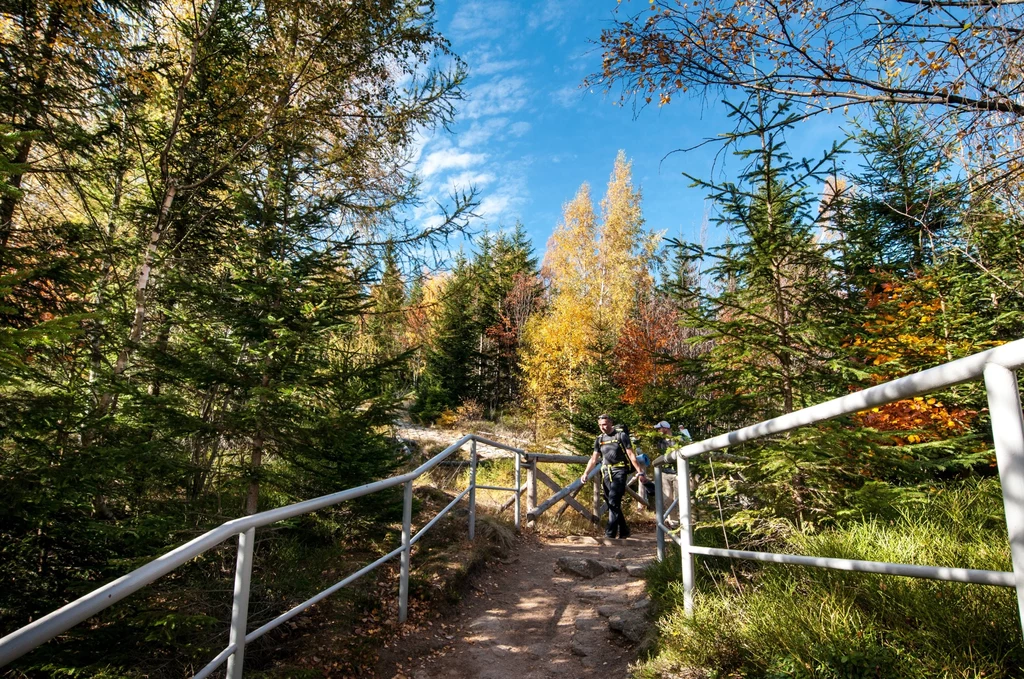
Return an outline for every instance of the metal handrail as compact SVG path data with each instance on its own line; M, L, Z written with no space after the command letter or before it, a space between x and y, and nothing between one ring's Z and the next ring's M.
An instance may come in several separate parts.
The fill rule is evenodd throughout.
M399 622L405 622L408 612L408 585L411 548L435 523L468 495L469 499L469 539L473 539L475 533L477 442L515 453L515 488L507 489L515 492L515 528L520 529L521 460L526 451L468 433L411 472L306 501L228 521L121 577L0 639L0 668L128 596L226 540L237 535L239 540L233 596L232 618L228 645L207 665L194 675L194 679L207 677L227 660L227 676L231 679L241 678L246 645L396 556L401 556L399 603ZM246 630L249 589L256 529L290 518L306 514L399 485L405 485L401 546L248 634ZM467 444L471 442L469 486L414 534L411 529L412 482Z
M658 557L663 559L666 534L681 547L685 610L692 614L694 581L693 556L697 554L764 560L847 570L856 570L1016 587L1020 616L1024 625L1024 425L1015 371L1024 365L1024 340L1019 340L978 354L706 440L686 445L655 460ZM705 548L694 545L689 483L689 459L695 456L973 380L985 378L1014 569L1008 573ZM397 555L401 557L399 620L403 623L407 616L409 562L413 544L464 497L469 496L469 538L475 533L477 442L515 453L515 485L514 492L516 529L520 528L521 462L525 451L469 433L412 472L288 506L229 521L67 605L0 639L0 668L235 535L239 538L229 644L194 677L207 677L226 660L229 679L242 677L245 645ZM317 595L246 635L246 626L255 529L400 485L405 485L401 546ZM412 482L468 443L472 443L469 487L414 535L411 531ZM674 536L665 525L660 467L674 460L677 466L679 534ZM578 479L547 501L555 501L583 484Z
M682 446L654 460L657 549L658 560L664 559L666 535L680 546L685 613L693 615L694 555L757 560L818 567L1001 586L1016 587L1021 625L1024 632L1024 417L1015 370L1024 367L1024 338L986 351L728 433ZM985 382L1003 497L1013 572L1003 572L806 556L702 547L694 545L690 489L689 460L698 455L715 452L731 446L902 400L982 378ZM663 509L662 467L673 461L677 464L677 497L680 528L677 536L664 524L667 514Z
M812 406L724 434L683 446L655 459L651 465L660 466L681 456L692 457L797 428L865 410L895 401L914 397L980 378L987 365L994 364L1013 370L1024 365L1024 338L1013 342L857 392Z

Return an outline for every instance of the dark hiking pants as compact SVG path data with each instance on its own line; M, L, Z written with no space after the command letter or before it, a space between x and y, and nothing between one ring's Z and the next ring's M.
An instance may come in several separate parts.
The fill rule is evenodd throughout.
M602 467L603 485L603 493L608 506L608 522L605 535L612 538L629 536L629 530L625 521L622 509L622 501L625 491L628 471L624 466Z

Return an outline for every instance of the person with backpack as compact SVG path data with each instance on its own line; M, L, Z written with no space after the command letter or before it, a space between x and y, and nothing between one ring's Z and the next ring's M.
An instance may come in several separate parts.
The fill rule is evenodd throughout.
M616 431L611 415L603 414L598 417L598 424L601 432L595 440L594 452L581 479L585 481L599 460L602 464L603 494L608 507L608 521L605 533L608 538L628 538L631 532L626 523L622 508L622 501L625 491L628 474L631 468L636 470L640 483L646 483L646 477L635 455L629 435L623 431Z
M653 426L658 435L655 445L659 456L663 456L678 445L672 438L672 428L669 422L662 420ZM662 467L662 483L664 507L668 508L674 502L676 493L676 469L674 464L667 464Z

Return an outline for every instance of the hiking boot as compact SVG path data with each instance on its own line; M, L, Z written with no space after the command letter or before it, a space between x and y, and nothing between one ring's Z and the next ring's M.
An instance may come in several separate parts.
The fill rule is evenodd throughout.
M628 528L624 528L620 530L619 537L621 539L625 539L630 537L631 533L631 532Z
M605 534L606 538L611 539L616 539L617 537L618 536L614 533L610 532L606 532Z

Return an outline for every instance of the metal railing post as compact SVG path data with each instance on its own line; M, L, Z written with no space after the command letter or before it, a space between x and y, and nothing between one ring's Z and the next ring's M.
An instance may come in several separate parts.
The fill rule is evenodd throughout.
M657 559L659 562L664 560L665 554L665 536L662 527L661 527L665 520L664 513L664 501L662 483L662 471L660 466L654 466L655 502L656 531L657 549Z
M401 545L403 550L400 556L400 580L399 603L399 623L406 622L408 614L409 577L411 554L411 522L413 491L413 484L411 479L405 483L404 494L402 540Z
M234 583L231 622L229 636L229 646L234 644L235 650L227 660L226 679L241 679L243 675L244 658L251 576L254 554L255 528L251 528L239 534Z
M516 533L520 532L521 528L521 501L520 497L521 493L521 455L516 452L514 460L515 486L514 507L514 518Z
M470 463L469 496L469 521L468 536L471 541L475 539L476 501L476 484L477 462L477 444L476 440L471 440L470 453L471 458Z
M694 557L690 551L693 541L693 529L691 517L690 480L688 459L680 455L677 459L677 494L680 528L681 569L684 593L684 611L687 616L693 616L694 567Z
M527 470L527 516L531 516L536 509L537 505L537 479L536 477L537 463L536 459L528 459ZM528 520L527 526L531 528L535 525L535 521Z
M1010 547L1014 581L1017 594L1020 622L1024 632L1024 421L1017 378L1013 371L1002 366L990 364L985 367L984 373L995 449L1003 496L1005 516Z

